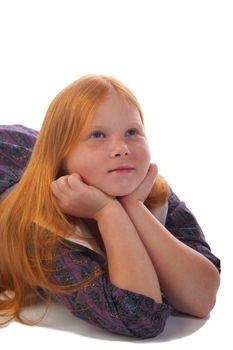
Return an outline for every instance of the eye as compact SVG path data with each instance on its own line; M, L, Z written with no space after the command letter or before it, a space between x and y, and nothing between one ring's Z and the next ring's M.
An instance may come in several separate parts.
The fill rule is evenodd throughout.
M130 136L134 136L134 135L138 134L138 130L136 129L130 129L129 128L128 133Z
M90 136L92 138L96 138L97 139L102 138L99 136L104 135L103 132L99 131L94 131L96 132L92 132Z

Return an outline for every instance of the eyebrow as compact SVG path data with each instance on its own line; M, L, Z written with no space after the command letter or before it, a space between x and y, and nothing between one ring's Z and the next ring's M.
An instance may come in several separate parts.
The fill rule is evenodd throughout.
M131 124L129 121L128 126L128 127L132 127L133 126L141 128L145 127L143 126L145 125L133 122ZM91 129L101 129L106 127L102 125L91 125Z

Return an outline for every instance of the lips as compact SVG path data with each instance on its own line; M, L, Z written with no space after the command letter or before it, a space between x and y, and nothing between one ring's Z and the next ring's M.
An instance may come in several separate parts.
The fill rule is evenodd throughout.
M133 167L127 166L120 166L120 167L110 170L109 171L109 172L120 171L129 171L135 169Z

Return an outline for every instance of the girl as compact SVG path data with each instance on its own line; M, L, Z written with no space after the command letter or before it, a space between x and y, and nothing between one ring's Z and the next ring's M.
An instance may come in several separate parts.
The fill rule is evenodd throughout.
M35 295L49 303L53 298L62 303L77 317L115 333L141 338L155 337L163 331L167 319L172 309L197 317L206 317L214 306L219 283L220 261L212 253L194 216L186 206L175 194L162 176L158 174L157 166L150 163L150 153L144 128L142 111L135 97L122 83L111 77L94 75L80 78L59 93L49 107L39 134L33 130L20 125L2 126L0 132L1 147L0 188L2 195L0 206L0 243L1 247L0 262L0 315L5 316L2 324L14 319L27 323L21 312L25 306L33 304Z

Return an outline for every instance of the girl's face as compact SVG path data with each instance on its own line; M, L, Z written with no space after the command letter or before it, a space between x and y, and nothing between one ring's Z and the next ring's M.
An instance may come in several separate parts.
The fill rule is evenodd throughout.
M131 104L115 93L111 93L100 105L95 114L89 130L82 136L81 140L68 155L65 160L65 165L66 169L69 174L78 173L86 184L94 186L112 196L124 196L129 194L134 191L146 176L150 163L150 153L143 125L138 110ZM128 168L128 170L115 170L113 169Z

